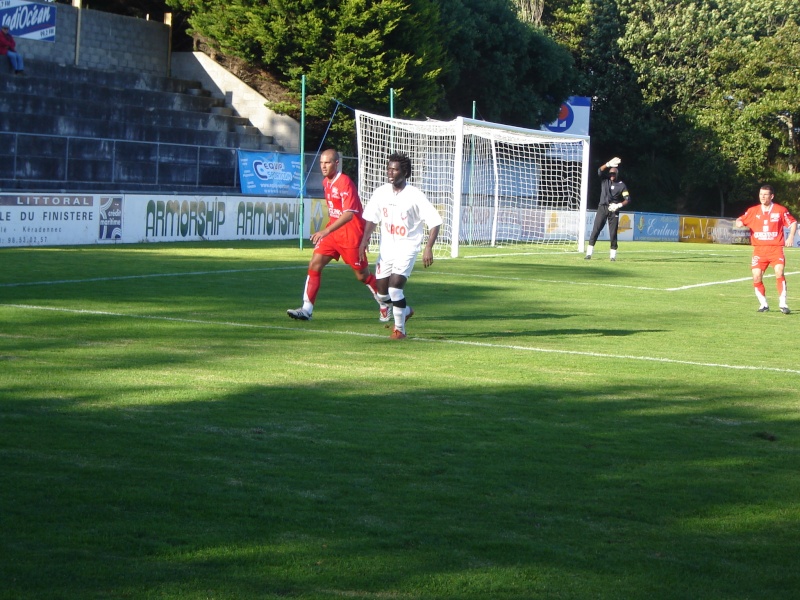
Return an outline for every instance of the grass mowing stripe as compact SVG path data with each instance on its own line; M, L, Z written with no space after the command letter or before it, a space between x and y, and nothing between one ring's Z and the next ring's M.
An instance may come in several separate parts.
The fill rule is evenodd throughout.
M515 278L498 276L471 274L467 275L449 272L438 271L439 274L458 277L466 279L471 278L480 279L508 281L521 281L535 283L549 283L593 287L604 287L641 290L646 291L664 291L664 288L659 288L640 286L631 286L615 284L610 284L561 280L536 279L532 278L516 277Z
M485 342L475 342L460 340L434 339L415 336L406 339L410 341L436 343L540 353L558 354L617 360L627 360L735 370L747 370L763 372L771 372L800 375L800 370L770 367L699 362L667 358L555 349L506 344L497 344ZM298 331L309 334L325 334L337 336L349 336L382 339L388 336L345 330L326 330L303 328L216 321L147 315L135 315L105 311L24 305L0 304L5 307L30 310L38 310L148 320L154 320L215 326L247 328L284 331Z
M295 270L307 267L293 266L289 267L280 267L249 269L233 269L209 271L200 271L165 273L157 273L137 275L101 277L77 279L27 282L5 283L0 283L0 287L11 288L11 287L59 285L68 284L80 284L98 282L120 281L152 278L214 275L217 274L230 274L252 272L265 272L281 270Z

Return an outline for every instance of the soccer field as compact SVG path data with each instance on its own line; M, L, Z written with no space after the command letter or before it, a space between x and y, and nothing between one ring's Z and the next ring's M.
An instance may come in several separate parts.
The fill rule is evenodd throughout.
M63 599L124 598L197 599L307 598L498 599L563 598L671 599L796 598L800 592L800 429L800 251L786 249L790 315L779 313L773 271L764 279L772 312L758 313L749 268L751 247L689 244L623 243L613 264L602 241L590 262L580 254L544 248L468 249L465 257L416 268L405 290L414 312L405 341L391 341L371 297L346 266L327 267L312 322L291 321L285 310L298 307L311 251L288 243L222 242L197 244L1 249L0 257L0 598Z

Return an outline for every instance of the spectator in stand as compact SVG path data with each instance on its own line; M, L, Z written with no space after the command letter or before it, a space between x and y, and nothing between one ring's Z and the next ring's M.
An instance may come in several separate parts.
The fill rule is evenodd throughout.
M8 25L3 25L0 34L0 55L7 55L11 65L16 75L24 74L24 64L22 55L16 52L16 44Z

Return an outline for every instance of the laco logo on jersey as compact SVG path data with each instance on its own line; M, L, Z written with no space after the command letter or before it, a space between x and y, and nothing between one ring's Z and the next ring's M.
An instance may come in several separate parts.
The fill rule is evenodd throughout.
M385 223L385 229L389 235L395 235L403 237L407 236L407 227L403 225L396 225L388 223Z

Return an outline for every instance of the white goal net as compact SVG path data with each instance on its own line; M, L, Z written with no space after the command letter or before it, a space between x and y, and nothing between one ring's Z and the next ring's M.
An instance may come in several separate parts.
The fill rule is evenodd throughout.
M422 189L439 211L443 221L434 255L457 257L461 246L511 246L525 244L548 244L583 252L585 233L589 146L589 138L514 127L463 118L448 122L402 120L356 111L359 170L359 191L363 201L368 202L374 189L386 182L387 157L395 151L410 156L413 171L409 182Z

